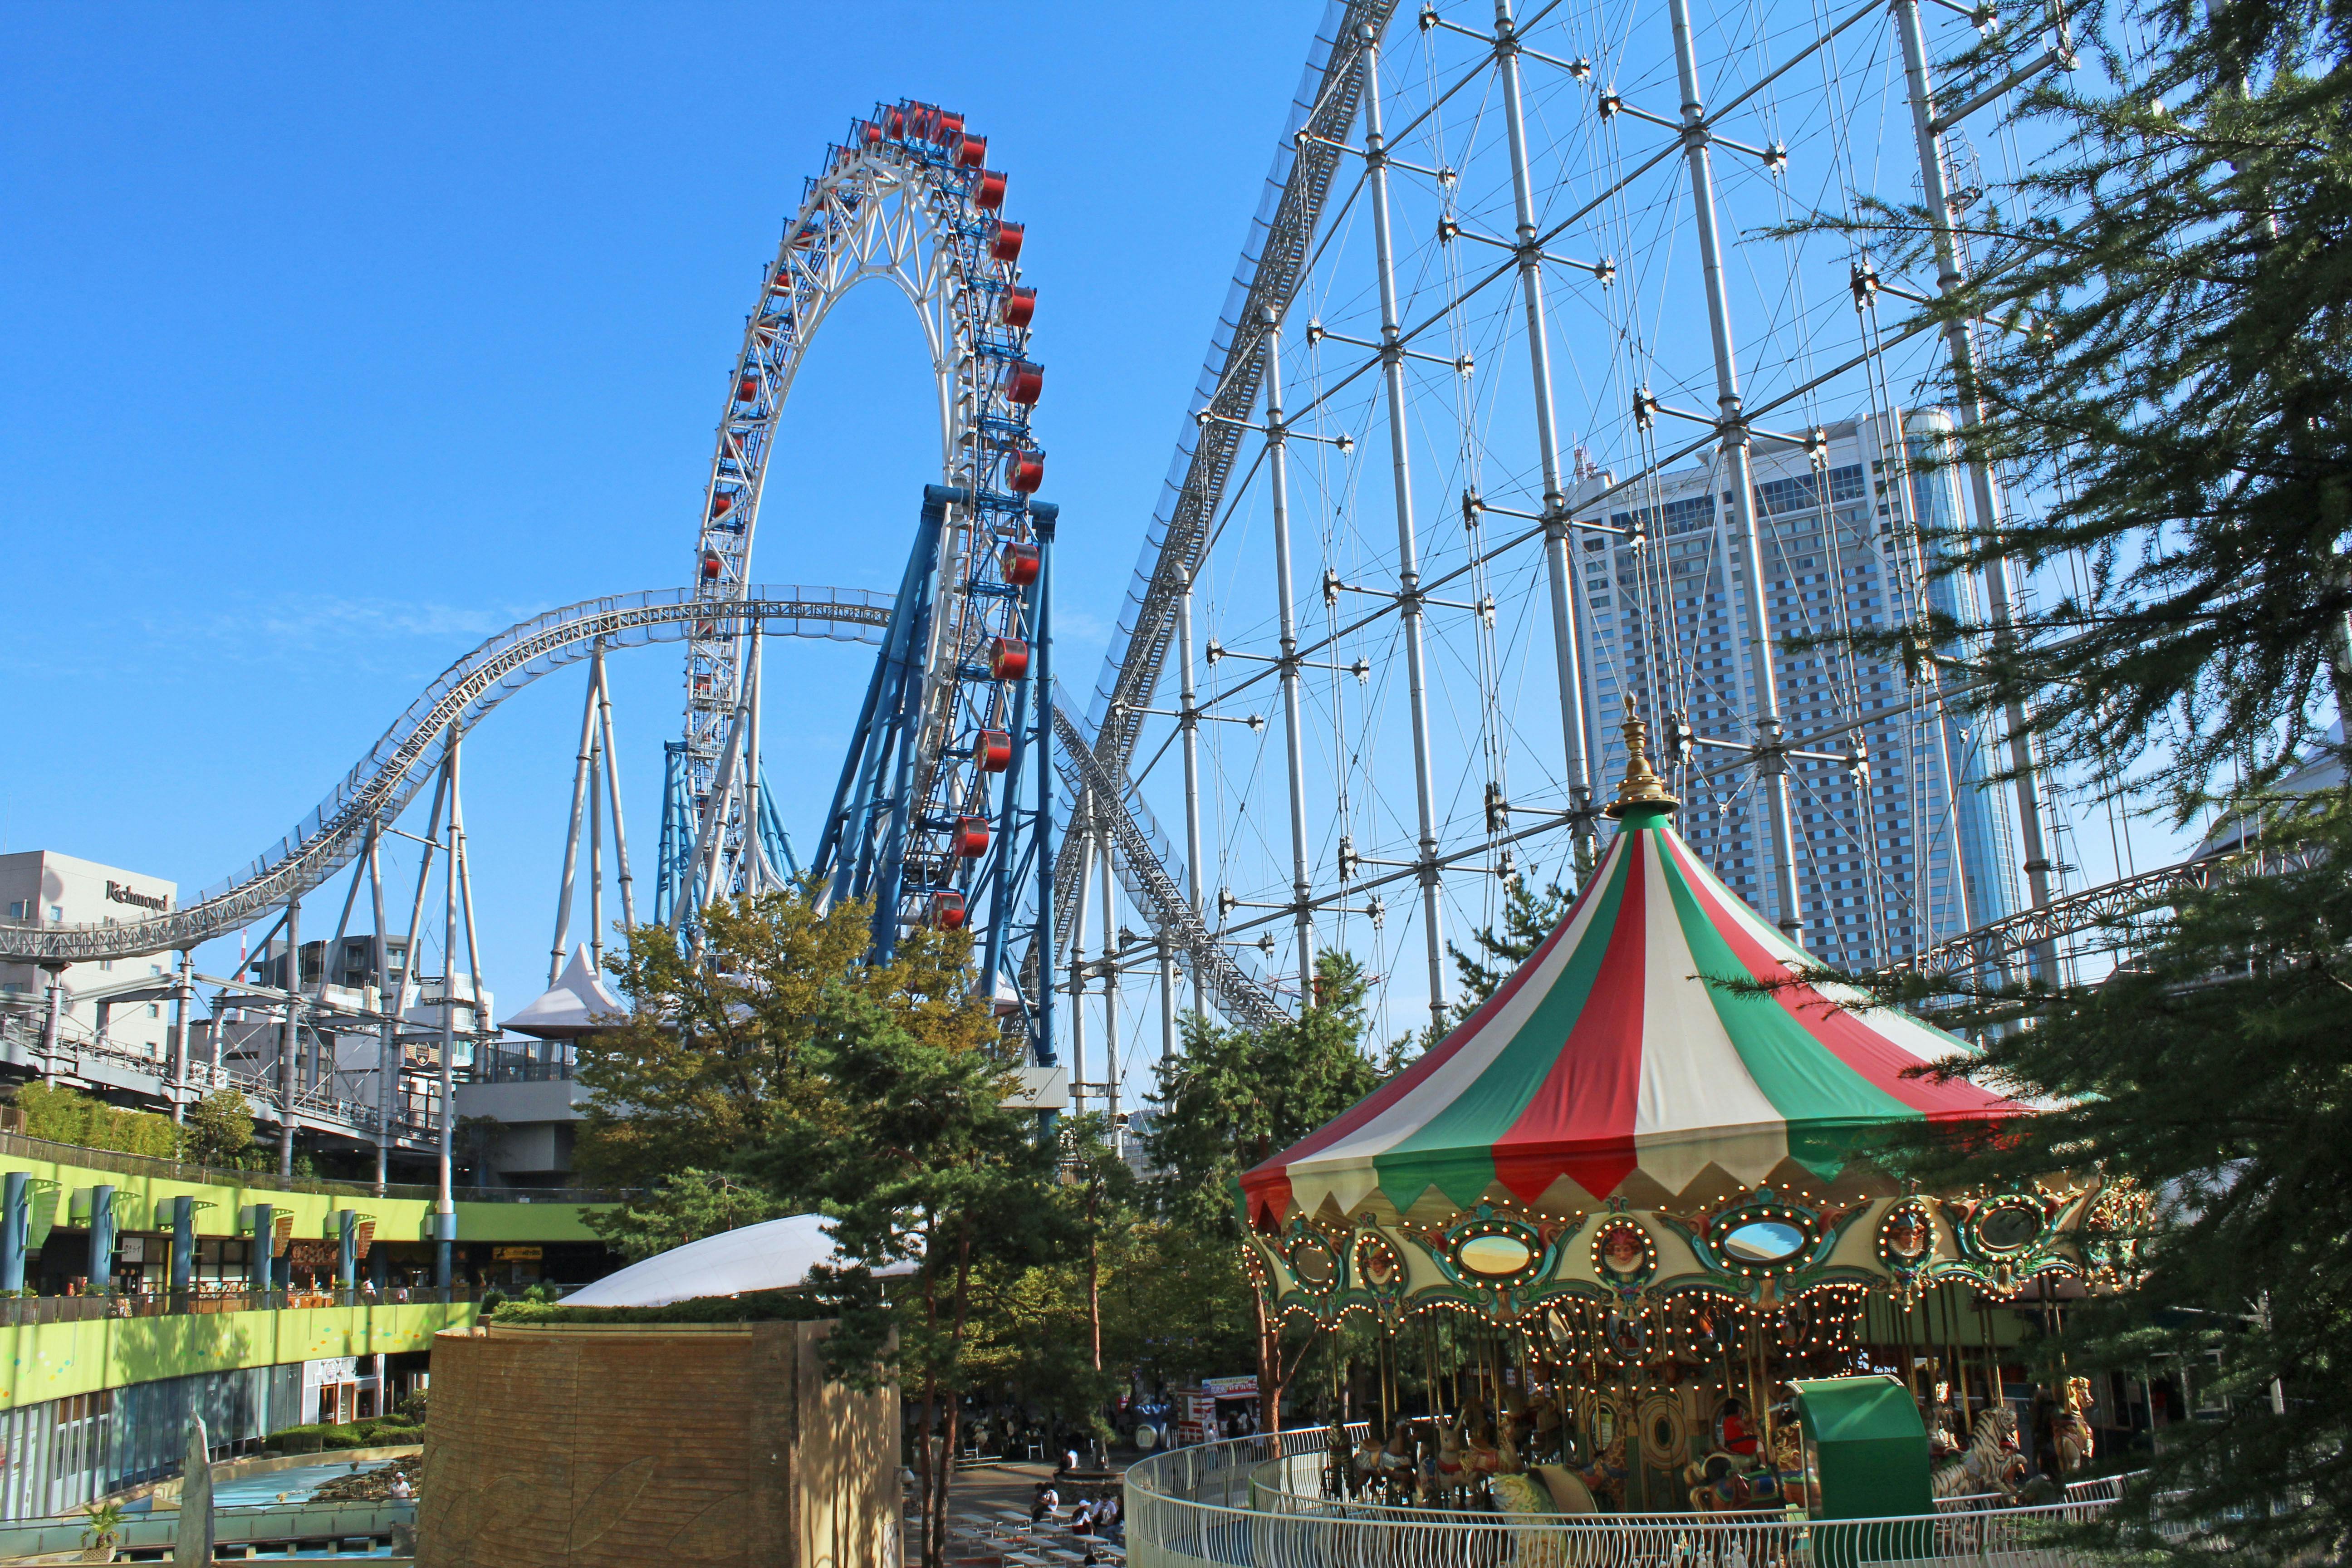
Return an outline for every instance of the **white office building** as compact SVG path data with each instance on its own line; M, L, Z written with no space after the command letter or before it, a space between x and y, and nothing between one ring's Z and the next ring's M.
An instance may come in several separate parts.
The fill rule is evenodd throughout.
M11 922L78 925L129 923L176 908L175 882L50 851L37 850L0 856L0 910ZM120 1048L160 1057L168 1053L171 1005L157 1001L110 1003L103 1005L82 994L142 977L164 975L171 969L172 954L161 953L137 958L74 963L53 973L59 988L63 1031L88 1039L103 1028L109 1043ZM0 963L0 994L19 1008L43 1010L52 973L35 965Z

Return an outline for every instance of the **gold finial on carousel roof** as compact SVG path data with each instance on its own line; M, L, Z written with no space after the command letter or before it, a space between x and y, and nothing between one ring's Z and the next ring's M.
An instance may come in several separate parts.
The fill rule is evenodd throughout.
M1603 809L1603 815L1613 820L1622 819L1630 807L1653 806L1672 809L1679 805L1652 767L1646 750L1647 726L1637 715L1633 695L1629 691L1624 698L1625 719L1622 727L1629 761L1615 800Z

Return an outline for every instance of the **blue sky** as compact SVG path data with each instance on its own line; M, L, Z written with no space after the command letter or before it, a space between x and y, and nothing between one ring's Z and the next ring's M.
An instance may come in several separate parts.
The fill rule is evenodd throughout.
M1028 223L1051 497L1062 504L1061 668L1090 684L1320 8L1315 5L709 5L608 6L16 5L1 68L12 121L0 165L0 513L14 610L0 647L0 849L51 848L204 887L245 862L307 812L436 672L489 632L563 602L686 582L710 437L760 270L825 145L879 98L920 97L962 110L1012 178L1006 214ZM756 574L766 581L890 586L937 437L931 389L913 317L898 298L868 289L829 320L794 394L768 489ZM581 679L566 673L512 700L469 745L467 811L488 976L507 1011L543 980ZM796 821L831 781L867 654L790 644L771 657L770 771ZM679 727L679 654L663 646L614 661L632 837L649 879L662 741ZM310 902L305 932L331 924L340 887Z

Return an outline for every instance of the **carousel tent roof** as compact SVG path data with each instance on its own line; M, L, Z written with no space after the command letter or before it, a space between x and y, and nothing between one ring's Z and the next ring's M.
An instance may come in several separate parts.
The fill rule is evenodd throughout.
M2021 1108L1968 1083L1905 1077L1905 1070L1967 1048L1962 1041L1844 988L1797 979L1802 955L1709 872L1669 825L1673 802L1651 778L1652 799L1620 800L1622 827L1566 918L1482 1007L1400 1076L1316 1133L1244 1174L1243 1184L1254 1218L1318 1210L1328 1199L1346 1214L1377 1193L1401 1215L1433 1190L1458 1210L1493 1194L1533 1205L1564 1180L1579 1191L1552 1194L1552 1205L1588 1208L1622 1191L1638 1204L1673 1202L1714 1172L1753 1186L1790 1160L1821 1179L1833 1178L1877 1131L1907 1121L2002 1117Z
M578 946L553 987L503 1023L503 1028L548 1039L572 1038L615 1026L629 1012L628 1006L607 989L589 960L585 945Z

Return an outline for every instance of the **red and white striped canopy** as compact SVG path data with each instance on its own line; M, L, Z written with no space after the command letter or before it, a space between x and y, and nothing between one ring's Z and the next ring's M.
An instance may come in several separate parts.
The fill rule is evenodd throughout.
M1968 1083L1906 1075L1908 1068L1968 1049L1963 1041L1843 987L1803 980L1803 955L1714 876L1670 826L1670 804L1624 803L1622 830L1563 921L1484 1006L1412 1067L1326 1127L1244 1175L1252 1216L1262 1222L1333 1205L1343 1215L1376 1199L1401 1215L1431 1198L1457 1212L1483 1201L1586 1212L1613 1194L1647 1208L1769 1179L1830 1182L1893 1126L1920 1120L1998 1119L2022 1108Z

